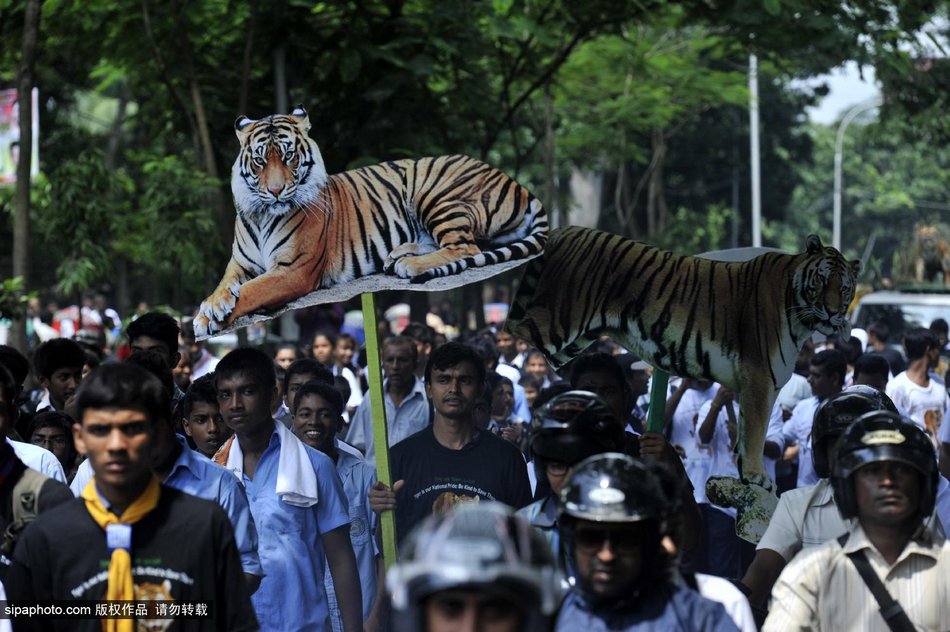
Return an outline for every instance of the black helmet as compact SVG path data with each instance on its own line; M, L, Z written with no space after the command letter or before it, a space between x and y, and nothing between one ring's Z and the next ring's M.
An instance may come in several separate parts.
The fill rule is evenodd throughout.
M421 608L424 600L434 593L453 588L470 588L501 595L514 600L525 609L524 630L532 632L550 629L551 619L562 598L561 579L548 544L529 524L503 504L487 503L459 505L450 512L429 517L409 535L401 559L387 573L387 586L391 595L398 630L420 630L425 620Z
M576 466L561 490L559 501L559 520L581 519L596 522L632 523L653 519L662 520L669 514L670 506L662 482L655 472L641 461L620 453L608 453L591 456Z
M812 443L812 455L815 472L819 478L827 478L831 475L832 467L828 462L826 444L836 439L857 419L868 412L879 411L888 411L898 413L897 408L889 397L881 391L866 385L856 385L848 388L828 398L818 409L815 414L811 433Z
M538 458L572 463L576 463L590 456L623 449L624 433L623 426L599 396L587 391L574 390L556 396L539 409L532 419L530 442L532 453Z
M938 478L938 469L933 442L910 420L888 411L874 411L861 416L842 434L837 444L835 464L831 482L837 507L844 518L849 519L857 516L857 506L852 478L855 471L871 462L896 461L912 467L921 472L923 487L920 497L919 516L925 519L934 511Z

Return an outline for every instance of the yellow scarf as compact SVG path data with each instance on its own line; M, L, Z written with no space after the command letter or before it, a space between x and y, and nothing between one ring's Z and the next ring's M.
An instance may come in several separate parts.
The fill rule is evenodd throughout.
M117 524L131 525L139 521L154 509L158 504L161 486L156 478L152 477L143 493L130 505L125 510L121 516L117 516L105 507L96 491L94 478L83 489L81 496L84 500L86 508L93 520L104 530L110 525ZM123 548L115 548L110 559L106 600L130 601L135 600L130 550ZM103 632L133 632L135 625L134 619L111 619L103 619Z

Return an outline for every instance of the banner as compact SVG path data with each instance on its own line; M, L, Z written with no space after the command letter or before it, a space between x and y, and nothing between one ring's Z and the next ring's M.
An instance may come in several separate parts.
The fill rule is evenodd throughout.
M19 118L19 106L16 89L0 91L0 185L10 185L16 183L16 170L19 158L20 141ZM32 178L39 174L39 153L38 146L39 126L38 103L38 88L33 88L31 92L32 122L32 156L30 173Z

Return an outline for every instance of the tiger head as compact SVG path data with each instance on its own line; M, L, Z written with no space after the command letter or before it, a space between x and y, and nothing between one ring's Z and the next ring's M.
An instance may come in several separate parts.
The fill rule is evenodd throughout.
M837 249L823 246L817 235L810 235L806 240L806 251L804 260L795 269L792 284L794 303L791 308L794 318L810 331L817 331L826 335L837 335L845 337L850 336L850 326L847 317L847 310L854 296L856 279L860 269L860 261L847 261Z
M309 205L314 202L327 181L326 169L318 146L309 136L310 123L306 110L298 105L289 115L272 115L256 121L241 115L236 121L235 128L240 144L240 151L232 169L232 191L238 213L258 219L268 216L282 216L295 209Z

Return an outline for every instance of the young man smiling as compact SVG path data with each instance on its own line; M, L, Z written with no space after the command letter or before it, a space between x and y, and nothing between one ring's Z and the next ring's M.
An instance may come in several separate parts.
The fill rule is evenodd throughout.
M484 388L485 368L480 356L471 348L458 343L448 343L433 351L425 370L425 390L435 411L433 424L394 446L390 454L392 478L395 482L391 489L378 481L369 495L374 512L396 510L397 537L402 538L427 516L445 511L457 504L489 500L498 501L517 509L532 501L526 463L518 448L493 434L476 428L473 414L476 402Z
M342 481L349 506L350 538L358 565L362 596L362 612L365 630L378 630L385 594L377 589L383 568L373 538L377 519L369 507L368 494L376 479L375 469L365 462L359 454L341 449L342 443L335 436L343 425L344 400L336 388L321 382L310 382L300 387L294 400L293 419L293 432L301 441L331 458ZM327 571L325 582L334 632L342 631L338 601L331 576Z
M257 349L241 348L231 352L218 364L215 373L216 387L221 414L235 434L215 456L215 460L232 472L245 487L260 537L260 556L265 576L253 599L255 608L266 630L330 630L330 622L324 585L325 563L329 566L338 599L343 629L348 632L362 629L360 582L350 537L349 512L342 483L330 458L304 444L271 416L271 406L277 394L274 366L270 356Z
M189 630L257 630L257 624L241 574L241 566L231 526L225 513L215 504L161 485L152 472L153 447L158 424L168 424L168 398L159 380L140 367L125 363L105 365L93 372L77 393L78 422L72 430L77 447L88 456L96 476L82 491L82 497L41 515L23 534L16 551L7 584L9 598L34 602L46 600L133 600L145 591L160 590L169 601L196 601L210 604L215 618L189 621ZM108 627L92 619L36 622L42 629L132 631L136 622L130 619L108 621ZM147 626L151 621L140 619L137 624Z

